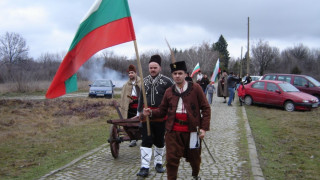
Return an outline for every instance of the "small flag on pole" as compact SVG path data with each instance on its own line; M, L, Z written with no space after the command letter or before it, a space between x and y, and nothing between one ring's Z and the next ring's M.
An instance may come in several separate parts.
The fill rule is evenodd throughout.
M215 68L214 68L212 76L210 80L212 82L216 82L218 77L219 76L217 76L219 72L220 74L220 65L219 58L216 63Z
M193 70L191 75L189 76L192 77L193 77L196 73L200 71L200 67L199 63L197 63Z
M56 73L54 78L46 94L46 98L55 98L74 91L77 91L77 82L76 73L83 64L92 56L97 52L105 48L113 46L130 41L134 41L136 39L128 3L127 0L96 0L95 2L81 23L68 51Z

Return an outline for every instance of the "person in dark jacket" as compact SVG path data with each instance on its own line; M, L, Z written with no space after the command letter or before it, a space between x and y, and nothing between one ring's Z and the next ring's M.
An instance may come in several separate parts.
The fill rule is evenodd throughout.
M187 69L184 61L180 61L170 65L173 78L176 84L167 89L160 106L159 109L144 108L143 114L152 118L161 118L167 115L168 117L166 121L166 134L165 138L166 148L166 158L167 162L166 166L167 172L167 178L170 180L176 180L177 178L179 164L182 157L186 158L186 161L189 162L192 168L192 173L193 179L201 179L198 175L200 170L201 156L201 139L203 139L210 126L211 112L210 106L207 101L201 87L196 83L185 81L186 73Z
M187 71L187 75L185 79L187 81L191 81L192 83L193 79L190 77L190 73L188 72Z
M253 81L252 80L252 79L250 75L248 74L247 74L245 79L244 84L248 84Z
M210 82L206 74L204 74L204 75L200 82L200 86L202 87L203 91L204 93L207 86Z
M147 132L147 123L143 120L141 124L142 143L140 148L141 158L141 166L140 170L137 174L137 176L146 177L149 175L149 171L152 154L152 146L155 145L154 152L154 163L155 169L157 173L164 173L165 171L163 167L162 157L164 152L164 145L165 123L163 118L154 119L156 118L150 118L150 127L151 135L149 136ZM150 57L149 66L149 75L143 79L145 88L147 103L148 107L153 109L157 109L160 104L165 93L167 89L173 85L173 81L168 77L161 74L161 57L158 55L154 55ZM140 91L139 101L138 106L138 111L139 113L143 111L143 100L142 91Z
M231 102L233 101L235 91L235 87L238 82L240 82L241 79L239 77L235 77L233 73L234 72L230 72L230 73L227 80L227 84L229 95L228 106L232 106Z

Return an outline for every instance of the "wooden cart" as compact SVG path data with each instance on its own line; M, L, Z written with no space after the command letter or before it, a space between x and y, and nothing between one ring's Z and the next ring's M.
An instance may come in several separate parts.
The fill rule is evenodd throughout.
M120 143L124 141L136 140L140 140L141 138L141 134L139 128L140 120L139 122L139 117L136 117L127 119L123 119L123 118L120 112L118 103L114 100L112 105L116 108L116 109L120 119L108 120L107 119L107 123L111 124L110 131L110 135L108 141L110 143L110 147L111 153L114 158L117 158L119 154Z

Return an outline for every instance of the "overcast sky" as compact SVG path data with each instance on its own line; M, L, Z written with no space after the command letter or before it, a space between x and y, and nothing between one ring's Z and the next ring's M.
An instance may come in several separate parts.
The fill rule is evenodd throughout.
M312 0L299 1L295 0L128 0L135 30L138 45L139 53L155 50L168 51L165 38L169 41L170 45L178 49L184 49L200 45L204 42L212 43L216 42L221 34L227 40L230 56L236 58L240 57L242 45L245 53L247 47L247 18L250 17L250 45L254 44L259 40L268 41L270 45L283 49L303 44L311 49L320 49L320 0ZM29 47L29 55L36 59L43 53L57 53L66 52L69 48L80 22L95 0L0 0L0 33L1 37L6 32L17 32L25 38ZM134 56L133 42L129 42L108 49L120 55Z

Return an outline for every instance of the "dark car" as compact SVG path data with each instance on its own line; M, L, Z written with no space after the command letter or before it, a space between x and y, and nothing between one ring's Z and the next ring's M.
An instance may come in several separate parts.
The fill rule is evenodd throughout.
M114 88L115 86L111 80L103 79L99 79L101 80L96 80L92 85L88 85L90 86L89 93L89 97L100 97L113 98L114 92Z
M293 85L301 91L312 95L318 98L319 102L320 100L320 82L311 77L306 75L290 74L265 74L262 78L262 80L273 80L284 81L289 83Z
M245 86L245 96L244 101L246 105L250 105L254 103L271 105L283 107L286 111L303 110L310 110L314 108L318 107L318 101L317 97L311 95L300 91L289 83L281 81L267 80L259 80L246 85Z

